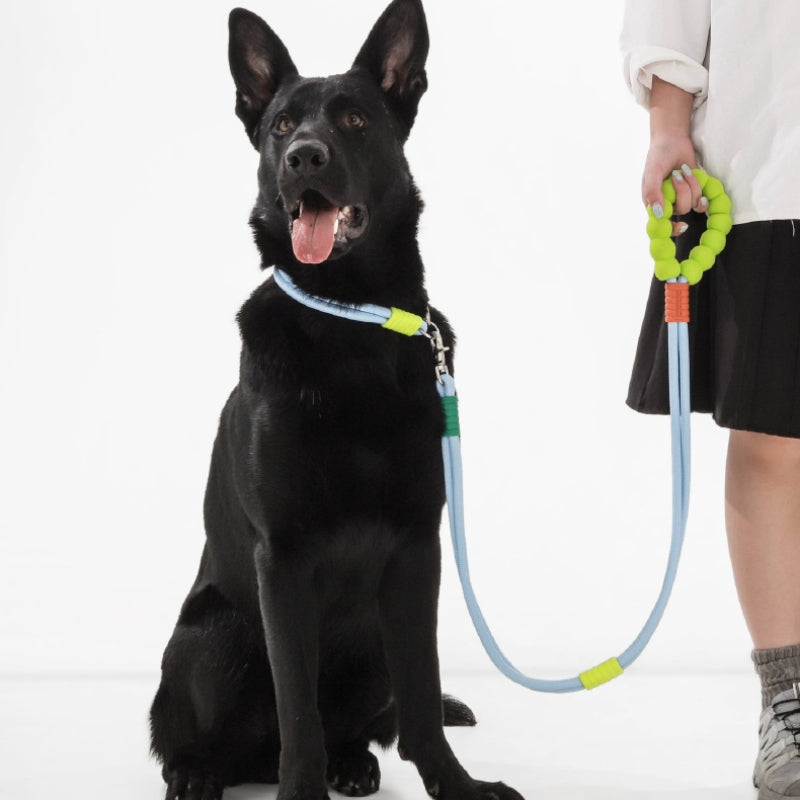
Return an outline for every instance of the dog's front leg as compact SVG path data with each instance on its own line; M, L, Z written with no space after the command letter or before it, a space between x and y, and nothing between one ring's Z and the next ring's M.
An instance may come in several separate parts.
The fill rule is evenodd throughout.
M399 741L398 746L401 756L415 763L430 795L436 797L440 793L442 782L462 785L470 779L453 754L444 736L436 634L441 555L438 536L419 539L399 550L387 566L381 586L380 605L382 633L398 714Z
M268 653L274 684L281 743L278 800L322 800L327 797L325 776L327 762L322 725L317 702L319 641L317 597L313 585L313 569L298 558L279 556L265 543L256 549L256 562L259 585L259 596Z
M399 741L398 748L402 757L415 763L429 795L440 800L524 800L516 791L501 783L486 783L472 779L457 760L444 736L436 631L441 554L438 536L421 537L398 551L386 569L381 586L380 604L382 633L398 714Z

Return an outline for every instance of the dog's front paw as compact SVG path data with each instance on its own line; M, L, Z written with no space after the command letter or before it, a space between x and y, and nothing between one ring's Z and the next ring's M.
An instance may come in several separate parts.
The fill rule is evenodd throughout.
M480 800L525 800L517 791L501 782L491 783L476 781L476 786Z
M163 776L167 784L165 800L221 800L223 792L222 783L213 776L186 768L178 768L167 771L165 770Z
M330 800L329 796L325 788L317 788L316 780L312 783L307 781L295 781L285 780L279 784L277 796L277 800Z
M425 785L428 795L435 800L525 800L517 791L501 782L491 783L468 779L467 782L461 782L456 786L443 786L437 781L426 781Z
M380 770L378 760L370 751L360 751L337 754L331 754L327 770L327 779L330 787L344 795L358 797L369 795L377 791L380 785Z

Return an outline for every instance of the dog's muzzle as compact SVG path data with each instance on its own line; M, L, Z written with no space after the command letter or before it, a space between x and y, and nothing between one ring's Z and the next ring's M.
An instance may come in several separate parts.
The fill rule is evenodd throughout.
M364 234L368 221L368 211L364 204L340 204L329 199L317 189L306 189L294 202L284 203L284 207L289 209L291 239L294 255L301 263L316 264L326 261L331 255L339 256L348 250L352 242L358 239Z

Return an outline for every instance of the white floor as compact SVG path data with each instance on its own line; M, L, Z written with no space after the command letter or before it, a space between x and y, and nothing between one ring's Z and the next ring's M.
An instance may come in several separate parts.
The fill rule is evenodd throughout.
M656 675L635 671L590 693L560 696L532 694L497 675L445 674L444 689L468 702L480 721L475 729L449 729L448 737L464 766L475 778L506 781L530 800L640 800L756 800L750 780L759 707L756 679L751 675ZM148 757L146 716L157 678L0 679L0 799L11 800L99 798L110 800L161 800L164 791L157 766ZM413 767L401 762L394 751L380 756L383 776L379 797L388 800L423 800L427 797ZM248 786L226 790L225 800L273 800L275 787Z

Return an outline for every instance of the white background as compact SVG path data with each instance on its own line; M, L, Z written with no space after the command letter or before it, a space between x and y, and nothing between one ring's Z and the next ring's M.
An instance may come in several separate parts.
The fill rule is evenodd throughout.
M200 558L204 483L219 411L237 378L238 340L234 312L262 278L246 219L255 196L257 156L233 112L234 91L226 60L228 2L73 2L4 0L0 10L0 636L0 675L153 675ZM622 1L533 4L428 0L430 86L406 151L426 203L420 235L431 297L457 328L469 544L475 588L498 638L513 661L536 673L569 676L625 649L645 619L662 579L670 528L668 422L631 413L623 403L651 271L638 184L647 142L647 118L624 89L618 46ZM749 670L749 645L731 581L722 521L722 476L726 435L705 417L694 423L693 501L684 559L666 620L637 668L646 671ZM345 71L384 4L375 0L305 0L251 4L282 36L303 74ZM470 628L445 530L440 642L443 671L482 670L489 664Z

